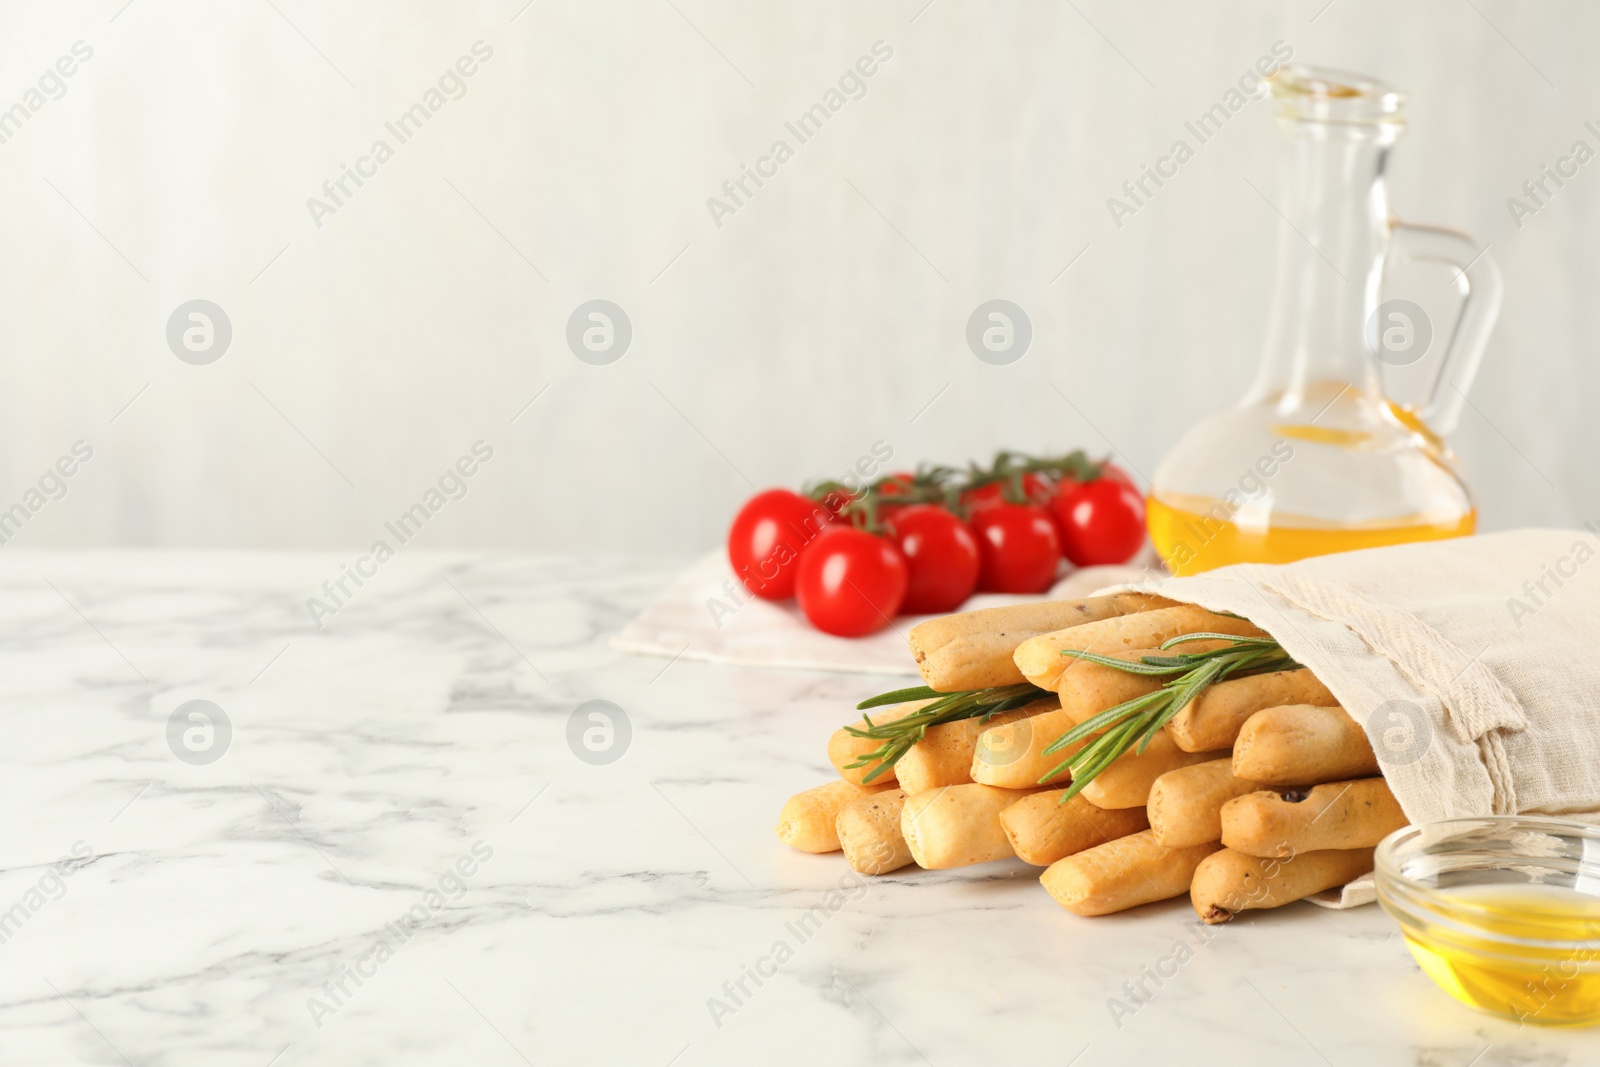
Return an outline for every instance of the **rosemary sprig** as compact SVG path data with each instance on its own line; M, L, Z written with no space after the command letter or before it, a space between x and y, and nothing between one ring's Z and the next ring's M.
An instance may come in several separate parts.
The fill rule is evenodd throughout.
M1049 692L1027 683L953 693L941 693L926 687L914 687L882 694L859 703L858 710L925 699L933 701L905 717L889 722L875 723L864 713L865 728L846 726L845 730L853 736L884 741L880 747L859 757L847 767L851 770L876 762L880 764L863 777L863 784L869 783L894 766L911 747L923 738L929 727L969 718L986 721L996 714L1028 703Z
M1078 650L1064 650L1062 654L1130 673L1152 676L1171 676L1158 691L1132 699L1085 720L1043 750L1048 755L1086 737L1094 739L1040 778L1041 785L1065 770L1071 771L1071 783L1061 797L1062 804L1078 794L1089 782L1132 748L1142 753L1159 730L1210 686L1227 679L1300 667L1272 638L1241 637L1214 633L1192 633L1173 638L1161 645L1162 652L1184 643L1201 640L1225 640L1229 644L1209 652L1143 656L1137 661L1122 660Z

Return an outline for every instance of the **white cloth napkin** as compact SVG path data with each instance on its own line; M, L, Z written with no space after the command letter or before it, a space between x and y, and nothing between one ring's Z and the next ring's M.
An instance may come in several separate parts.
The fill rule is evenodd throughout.
M908 630L931 616L895 617L891 626L864 638L838 638L813 629L793 601L774 603L755 598L742 587L720 549L701 558L660 597L612 639L611 646L620 652L749 667L818 670L897 675L918 674L907 647ZM1034 596L983 594L972 597L960 611L1034 600L1085 597L1104 587L1149 578L1148 565L1086 567L1069 572L1046 594Z

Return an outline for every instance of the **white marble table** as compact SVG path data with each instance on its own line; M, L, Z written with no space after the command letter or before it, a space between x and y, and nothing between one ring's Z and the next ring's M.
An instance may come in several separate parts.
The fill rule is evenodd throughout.
M890 877L829 899L846 869L838 858L798 855L778 845L769 830L786 795L826 779L823 738L882 678L751 671L615 655L605 639L670 578L674 567L625 561L398 555L316 630L304 602L347 561L335 556L5 553L1 558L6 831L0 853L0 1063L177 1065L622 1064L1307 1064L1452 1066L1600 1064L1600 1032L1523 1029L1462 1009L1428 984L1376 907L1336 914L1301 904L1198 933L1186 901L1103 920L1080 920L1055 907L1021 863ZM609 766L583 763L566 743L569 714L589 699L612 700L631 720L630 748ZM168 717L191 699L223 708L233 735L216 760L221 734L169 747ZM1108 1003L1181 942L1193 952L1131 1015L1115 1019ZM830 900L840 906L804 941L790 928L805 910ZM782 941L790 957L759 985L743 976ZM737 1009L713 1018L711 997Z

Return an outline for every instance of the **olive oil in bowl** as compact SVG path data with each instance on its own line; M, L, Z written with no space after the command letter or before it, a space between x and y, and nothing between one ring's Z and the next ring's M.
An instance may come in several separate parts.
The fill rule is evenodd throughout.
M1441 989L1468 1006L1526 1023L1549 1025L1584 1025L1600 1022L1600 828L1538 816L1488 816L1445 820L1406 827L1385 838L1375 853L1377 896L1382 906L1399 924L1408 949L1421 968Z
M1424 927L1406 933L1406 944L1421 967L1442 989L1471 1007L1524 1021L1555 1025L1587 1024L1600 1019L1600 954L1582 945L1600 940L1600 898L1564 887L1548 885L1475 885L1441 892L1438 904L1485 931L1483 936ZM1527 943L1508 953L1506 939Z

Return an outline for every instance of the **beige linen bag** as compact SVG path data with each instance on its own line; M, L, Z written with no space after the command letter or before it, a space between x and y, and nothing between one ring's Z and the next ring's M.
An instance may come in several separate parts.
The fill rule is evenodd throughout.
M1328 555L1283 565L1244 564L1138 586L1174 599L1241 615L1269 632L1296 660L1313 670L1355 720L1362 723L1400 805L1412 822L1488 814L1538 813L1600 824L1600 562L1600 536L1593 530L1532 529ZM1347 908L1374 899L1370 875L1318 902Z

